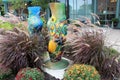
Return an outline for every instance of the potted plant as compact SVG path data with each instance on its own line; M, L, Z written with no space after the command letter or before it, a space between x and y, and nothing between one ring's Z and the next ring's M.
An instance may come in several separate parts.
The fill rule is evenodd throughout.
M119 19L117 18L112 18L112 20L114 28L116 28L119 22Z

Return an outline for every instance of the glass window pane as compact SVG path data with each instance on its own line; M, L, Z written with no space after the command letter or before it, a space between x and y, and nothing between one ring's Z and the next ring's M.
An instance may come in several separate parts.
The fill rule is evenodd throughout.
M56 0L62 3L65 3L67 1L65 0Z
M91 9L92 4L92 0L69 0L70 12L70 18L74 18L72 19L78 18L82 16L90 17L90 14L92 10Z
M92 8L92 0L69 0L69 14L70 18L74 19L77 18L82 17L80 16L85 16L90 18L90 14L92 11L91 6ZM61 2L66 3L66 0L57 0Z
M78 14L82 16L90 17L90 14L92 10L91 11L92 4L92 0L80 0L82 1L78 0L77 1L77 6Z

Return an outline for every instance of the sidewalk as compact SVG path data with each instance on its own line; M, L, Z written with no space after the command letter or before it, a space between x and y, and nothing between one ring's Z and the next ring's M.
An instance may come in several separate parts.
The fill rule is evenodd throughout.
M120 52L120 29L116 29L108 28L103 28L103 29L105 32L106 37L106 41L105 42L107 46L110 46L114 48L115 49Z

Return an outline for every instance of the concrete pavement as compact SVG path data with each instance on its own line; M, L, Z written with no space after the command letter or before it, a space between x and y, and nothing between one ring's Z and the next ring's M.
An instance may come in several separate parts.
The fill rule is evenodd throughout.
M105 34L106 37L105 42L106 45L114 48L115 49L120 52L120 29L116 29L108 28L101 28L104 30Z

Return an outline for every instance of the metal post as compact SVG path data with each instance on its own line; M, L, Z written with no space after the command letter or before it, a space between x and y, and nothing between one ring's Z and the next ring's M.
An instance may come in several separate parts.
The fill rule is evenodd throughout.
M98 7L97 9L98 5L98 0L92 0L92 5L93 13L96 14L97 14L97 11ZM94 24L96 21L94 17L92 21Z
M74 6L74 0L73 1L73 20L75 17Z
M86 4L85 6L85 0L83 0L84 2L84 16L86 16L86 6L85 8Z
M119 21L120 19L120 15L119 17L120 9L119 11L120 5L120 0L117 0L117 1L116 5L117 3L116 8L116 16L114 17L119 18ZM119 22L119 23L117 27L120 28L120 21Z
M88 12L88 0L86 0L86 17L89 15L87 14Z
M120 17L119 16L120 11L119 10L120 4L120 0L117 0L116 7L116 18Z
M0 17L1 15L1 10L0 12Z
M8 3L6 2L4 2L4 7L5 15L8 11Z
M77 17L77 10L78 12L77 7L77 0L76 1L76 19Z
M105 26L107 23L107 0L104 2L106 3L105 14Z
M84 1L84 13L87 18L87 7L86 0L82 0Z
M66 11L67 17L68 20L69 18L69 0L66 0L67 8L67 13Z
M93 11L96 15L97 11L97 0L92 0L93 6L94 11Z

